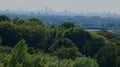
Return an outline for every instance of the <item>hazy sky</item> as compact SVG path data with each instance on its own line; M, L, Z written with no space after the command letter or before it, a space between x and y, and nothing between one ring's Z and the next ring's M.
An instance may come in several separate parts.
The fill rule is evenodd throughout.
M3 10L7 9L16 10L20 9L25 10L33 10L42 9L46 7L48 7L56 11L61 11L68 10L72 12L82 12L80 11L89 12L101 12L108 11L113 12L120 13L120 0L0 0L0 9L4 9Z

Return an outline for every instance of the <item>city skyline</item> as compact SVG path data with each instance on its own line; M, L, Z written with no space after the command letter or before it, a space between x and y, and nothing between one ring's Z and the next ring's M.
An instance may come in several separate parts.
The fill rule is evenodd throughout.
M0 10L8 10L6 9L13 10L17 10L30 11L34 11L40 9L38 10L45 9L47 7L53 10L54 11L58 12L62 12L66 10L66 11L79 13L80 12L96 12L100 13L104 12L119 13L120 13L120 6L119 8L120 1L118 0L99 0L101 1L97 0L48 0L50 1L46 0L0 0Z

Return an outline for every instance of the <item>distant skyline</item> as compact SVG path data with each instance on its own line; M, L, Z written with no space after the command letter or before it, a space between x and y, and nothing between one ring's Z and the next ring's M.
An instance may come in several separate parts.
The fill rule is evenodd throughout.
M34 10L40 9L40 10L45 8L47 7L55 11L60 12L64 11L65 10L72 12L77 12L75 13L84 12L96 12L100 13L104 12L119 13L120 15L120 0L0 0L0 10L7 10L5 9L16 10L31 11L36 11Z

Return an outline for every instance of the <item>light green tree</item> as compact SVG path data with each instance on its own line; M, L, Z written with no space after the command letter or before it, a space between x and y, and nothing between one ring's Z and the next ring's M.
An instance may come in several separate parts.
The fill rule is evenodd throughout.
M25 40L21 40L12 50L12 57L10 61L9 67L15 67L19 65L23 65L23 67L29 67L29 66L31 63L30 55L27 53L28 48L25 42ZM18 63L19 63L19 64L18 65Z
M76 58L75 63L74 61L73 67L99 67L99 66L95 60L90 58L84 57L80 57L82 58Z

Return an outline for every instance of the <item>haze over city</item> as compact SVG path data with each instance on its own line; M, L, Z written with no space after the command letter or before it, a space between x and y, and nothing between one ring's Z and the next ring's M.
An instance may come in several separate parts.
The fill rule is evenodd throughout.
M0 0L0 10L8 10L6 9L13 10L17 10L30 11L34 11L39 9L39 10L43 9L47 7L53 10L54 11L61 12L67 10L67 11L79 13L80 12L96 12L100 13L104 12L119 13L120 13L120 9L119 4L120 4L120 0Z

